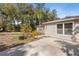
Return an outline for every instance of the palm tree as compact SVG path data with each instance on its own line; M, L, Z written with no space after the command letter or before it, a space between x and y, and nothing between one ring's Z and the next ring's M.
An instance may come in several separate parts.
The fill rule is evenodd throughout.
M41 24L44 16L44 6L45 4L38 3L37 5L36 3L36 10L35 15L37 19L38 22L39 20L39 24Z

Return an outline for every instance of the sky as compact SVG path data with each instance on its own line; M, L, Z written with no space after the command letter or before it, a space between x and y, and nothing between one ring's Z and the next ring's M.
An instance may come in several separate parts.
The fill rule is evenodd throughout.
M46 3L45 6L46 8L50 8L50 10L55 9L56 9L58 16L58 17L63 18L67 16L79 16L79 3Z

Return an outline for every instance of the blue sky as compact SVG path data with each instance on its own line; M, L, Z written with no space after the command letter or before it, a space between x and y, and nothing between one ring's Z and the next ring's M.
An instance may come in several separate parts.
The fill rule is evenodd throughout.
M58 16L62 18L66 16L79 16L79 3L46 3L45 7L48 8L50 8L52 11L52 9L56 9L57 11Z

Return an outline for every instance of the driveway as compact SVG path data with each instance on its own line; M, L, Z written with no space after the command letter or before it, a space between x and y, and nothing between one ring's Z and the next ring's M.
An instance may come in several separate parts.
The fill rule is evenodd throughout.
M79 49L78 51L79 45L78 44L74 44L71 42L63 41L60 39L55 38L51 37L45 37L47 36L39 38L39 40L35 41L32 42L27 44L18 46L10 49L8 49L4 51L0 52L0 56L60 56L73 55L79 55Z

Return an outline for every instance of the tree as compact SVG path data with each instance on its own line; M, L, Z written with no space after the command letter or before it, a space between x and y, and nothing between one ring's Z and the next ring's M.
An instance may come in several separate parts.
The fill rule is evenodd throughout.
M8 25L6 27L6 31L10 32L14 32L15 30L15 29L14 25L13 25L9 23L5 25Z
M55 21L58 17L57 16L57 12L55 8L53 11L52 9L52 12L53 16L52 16Z
M3 28L3 31L7 31L6 27L7 29L7 25L5 24L8 24L10 26L11 25L15 27L15 31L19 31L19 30L21 26L21 25L26 24L30 24L31 28L32 26L32 31L36 30L36 25L40 25L44 22L51 21L51 20L55 20L57 18L57 14L55 9L51 11L50 10L50 9L45 8L45 4L43 3L30 4L24 3L19 3L15 4L1 4L0 7L0 16L2 17L1 21L3 22L1 24L4 26L0 26Z
M51 21L57 19L57 12L54 8L51 12L50 9L48 9L44 7L45 5L46 4L39 3L37 4L36 5L36 10L35 8L36 12L35 10L35 16L37 20L37 23L38 21L40 25L44 22Z
M36 8L39 9L44 9L45 3L36 3Z
M17 4L17 6L20 12L20 18L23 24L24 23L27 21L30 21L27 19L29 19L32 17L30 16L31 12L30 10L32 9L32 5L31 4L21 3L19 4Z
M36 10L35 15L38 22L39 20L39 24L41 24L44 16L44 6L45 4L38 3L37 5L36 3Z
M6 31L5 27L6 29L6 24L10 22L11 24L11 22L14 23L15 23L15 20L17 16L17 8L12 4L3 4L0 9L1 15L3 18L3 31Z

